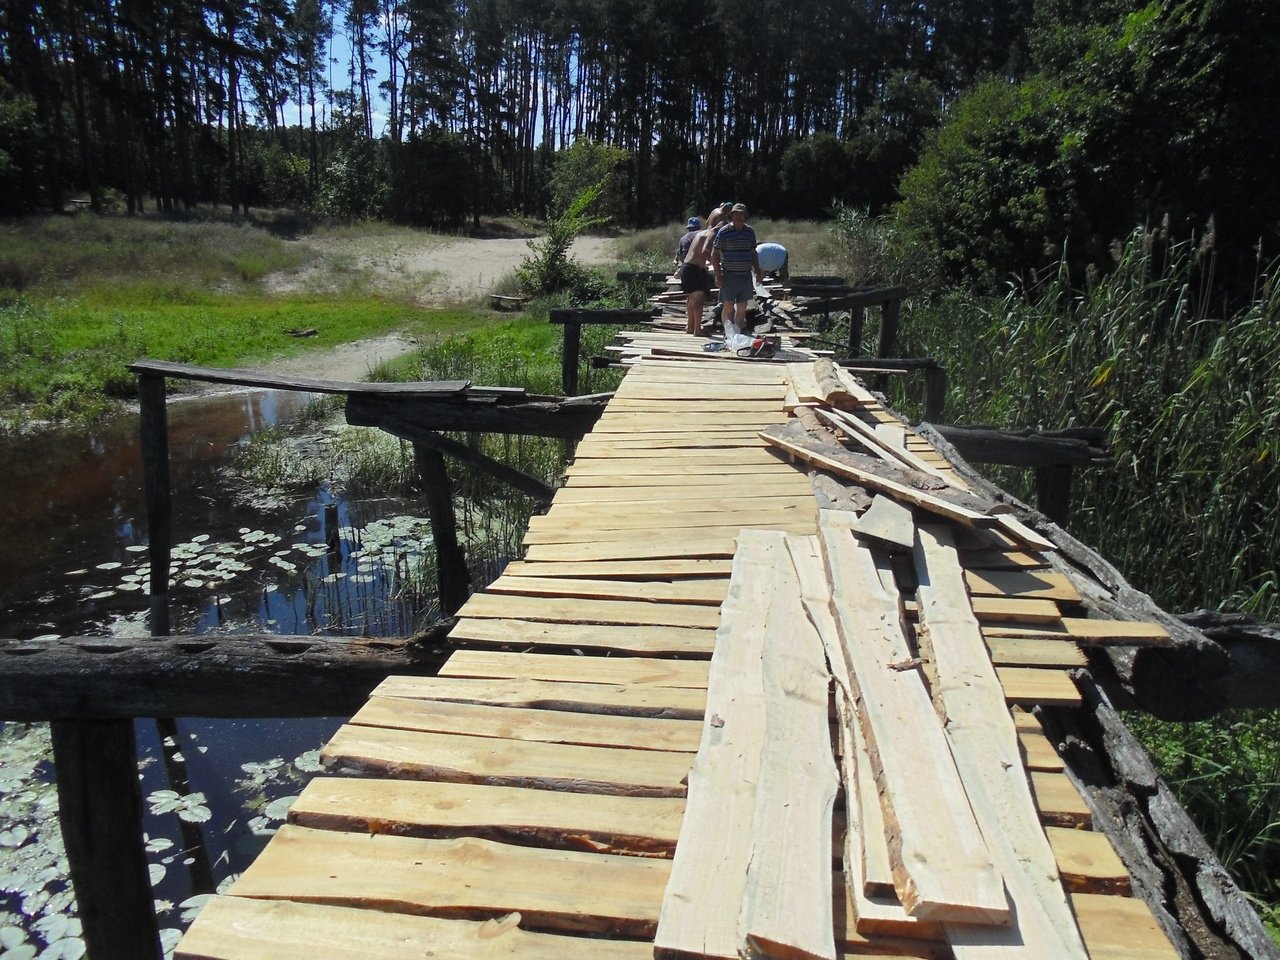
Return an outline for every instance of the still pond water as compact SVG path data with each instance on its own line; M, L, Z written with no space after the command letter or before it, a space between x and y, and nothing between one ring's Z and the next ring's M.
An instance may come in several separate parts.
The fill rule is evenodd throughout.
M310 399L302 394L256 390L170 403L169 426L173 505L173 628L175 633L237 632L403 634L412 632L423 612L398 598L430 538L426 521L407 514L403 501L347 502L324 487L268 511L238 503L222 472L252 434L286 420ZM0 440L0 487L6 498L5 550L0 551L0 636L146 635L147 552L137 416L123 416L86 434L60 434ZM164 730L148 719L136 722L153 886L165 945L171 947L206 895L246 867L282 820L292 798L318 769L318 749L340 725L341 718L236 721L185 718ZM83 954L53 812L56 802L45 726L0 725L0 956L73 959ZM331 547L336 519L339 549Z

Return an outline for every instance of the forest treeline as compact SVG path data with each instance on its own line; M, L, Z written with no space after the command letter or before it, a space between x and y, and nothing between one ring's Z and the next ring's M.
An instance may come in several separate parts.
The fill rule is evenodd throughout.
M837 202L876 215L891 209L936 255L940 279L995 284L1063 257L1106 270L1112 244L1139 224L1166 224L1172 236L1210 233L1230 272L1246 277L1258 242L1268 256L1280 222L1280 128L1269 120L1280 93L1280 5L1267 0L667 0L208 0L9 0L0 7L0 213L63 208L69 198L87 196L93 207L167 211L209 204L306 208L335 218L383 218L439 227L497 212L540 216L605 175L604 212L622 225L667 221L727 198L744 199L758 212L797 217L821 216Z

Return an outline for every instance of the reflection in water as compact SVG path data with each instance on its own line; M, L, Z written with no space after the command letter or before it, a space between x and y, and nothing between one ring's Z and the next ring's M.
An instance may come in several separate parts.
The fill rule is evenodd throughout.
M389 500L352 506L323 488L290 509L269 515L234 502L219 477L240 443L303 407L306 394L255 391L174 403L168 410L173 507L175 632L246 631L408 634L416 611L396 600L421 562L421 546L429 539L421 522L389 517L405 505ZM81 432L0 440L0 488L6 493L8 549L0 553L0 636L21 638L48 633L67 635L100 633L113 621L131 619L136 632L145 632L146 526L136 414ZM159 735L152 720L137 721L143 795L151 799L145 825L161 928L184 928L197 905L183 902L243 870L283 820L289 799L318 768L317 749L338 729L339 719L271 720L207 720L188 718L170 722ZM42 892L34 899L0 894L0 927L13 923L41 946L48 928L36 925L44 906L60 911ZM191 790L185 812L209 819L182 820L173 811L156 814L158 791ZM338 549L329 549L325 505L337 503ZM22 730L0 724L0 739L21 740ZM50 828L47 820L30 824L34 844ZM37 768L36 780L52 775L46 762Z

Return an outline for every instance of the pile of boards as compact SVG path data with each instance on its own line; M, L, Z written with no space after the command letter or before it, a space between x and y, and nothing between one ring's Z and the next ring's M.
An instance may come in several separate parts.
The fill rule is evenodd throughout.
M1081 700L1069 673L1087 663L1078 643L1162 641L1158 625L1086 617L1079 592L1052 563L1051 543L969 490L942 457L859 385L828 365L669 359L637 362L578 453L550 510L531 524L523 557L463 607L450 639L457 648L436 678L389 677L321 752L330 775L310 782L263 853L230 890L209 903L175 954L183 960L358 960L421 956L636 960L661 956L1072 957L1082 941L1092 960L1164 960L1175 955L1077 789L1031 709Z

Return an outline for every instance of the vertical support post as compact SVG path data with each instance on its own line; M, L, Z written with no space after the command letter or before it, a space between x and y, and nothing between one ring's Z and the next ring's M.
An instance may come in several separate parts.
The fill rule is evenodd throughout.
M171 484L167 427L166 386L164 377L146 374L139 376L141 452L143 464L144 492L147 516L150 570L150 632L154 637L170 634L169 582L171 545Z
M51 724L61 827L88 958L92 960L142 960L161 956L158 930L143 839L142 802L137 770L134 729L132 720L58 720Z
M1035 467L1036 508L1053 522L1065 527L1069 518L1071 502L1072 469L1070 465L1055 464Z
M578 392L578 375L581 327L578 322L570 320L564 323L562 354L562 388L565 396L576 396Z
M901 301L895 298L885 301L881 306L881 324L877 357L882 358L890 357L895 347L898 327Z
M438 584L441 608L444 616L453 616L469 597L469 574L464 551L458 543L451 488L443 455L426 445L414 443L416 467L422 483L436 551Z
M847 357L857 357L861 355L861 344L865 321L865 309L862 305L850 308L849 325L849 332L847 350Z
M930 423L940 423L943 415L948 384L946 370L940 365L935 363L923 368L925 394L924 401L924 420Z

